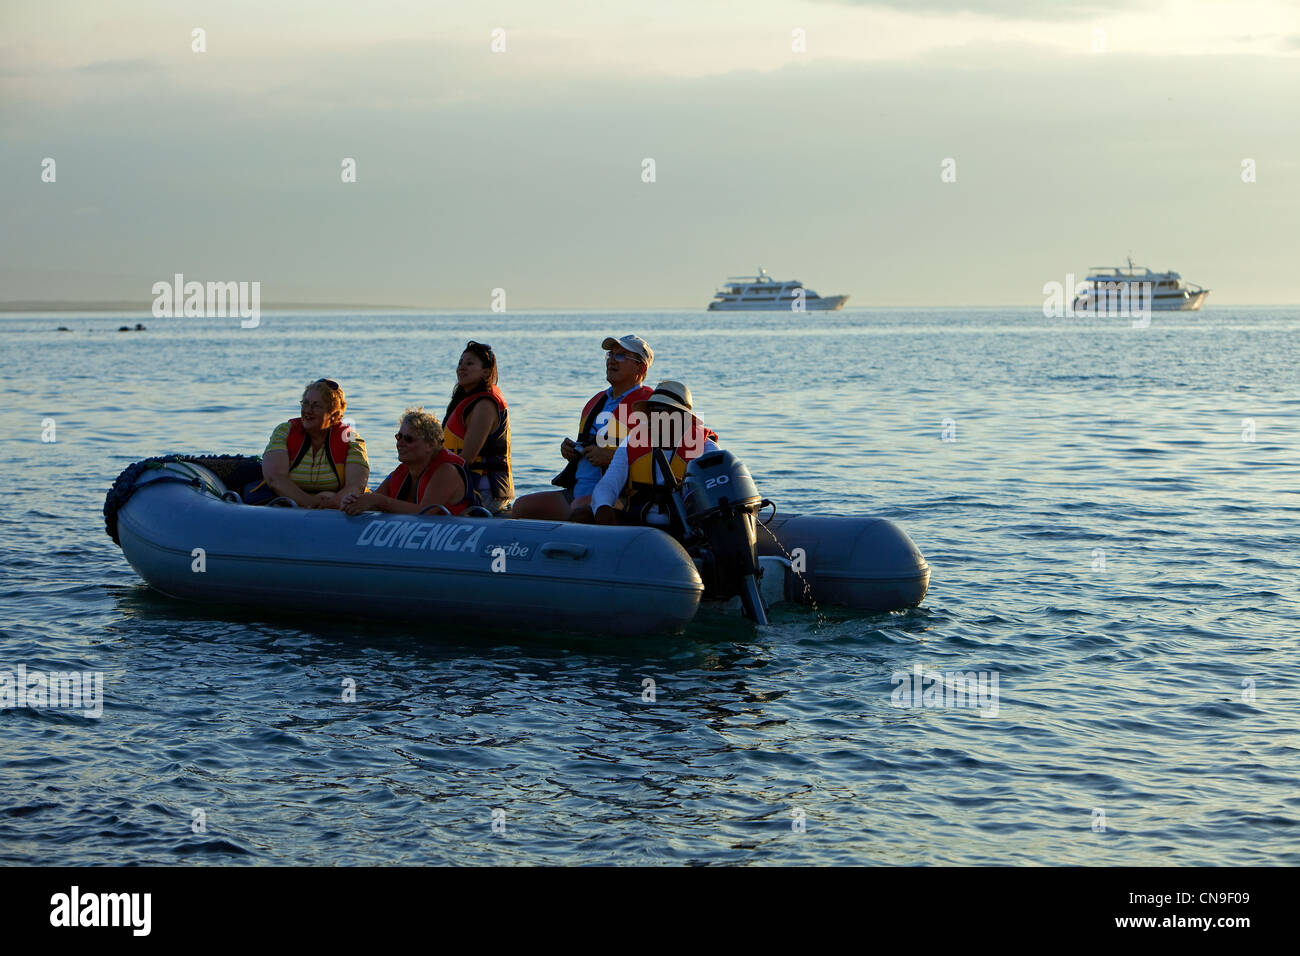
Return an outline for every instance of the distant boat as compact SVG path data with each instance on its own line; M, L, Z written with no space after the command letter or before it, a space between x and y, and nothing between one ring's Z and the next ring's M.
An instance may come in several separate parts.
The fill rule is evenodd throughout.
M761 267L757 276L728 277L727 284L717 291L708 307L709 311L764 311L775 310L798 311L797 300L802 296L802 309L809 311L825 311L841 309L849 296L845 295L822 297L796 280L783 282L774 279Z
M1112 304L1126 297L1128 302L1136 306L1145 304L1145 295L1141 284L1151 282L1151 310L1156 311L1198 311L1211 291L1193 283L1183 282L1179 273L1173 271L1158 273L1144 267L1135 267L1128 257L1128 268L1123 272L1120 267L1091 267L1094 273L1087 277L1088 289L1076 295L1073 305L1075 311L1103 310L1107 308L1107 298L1112 297Z

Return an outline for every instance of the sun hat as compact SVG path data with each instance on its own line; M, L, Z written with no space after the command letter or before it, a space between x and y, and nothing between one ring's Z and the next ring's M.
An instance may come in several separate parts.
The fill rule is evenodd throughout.
M660 405L675 408L688 413L692 411L692 397L689 389L682 383L669 380L660 382L646 401L648 405Z

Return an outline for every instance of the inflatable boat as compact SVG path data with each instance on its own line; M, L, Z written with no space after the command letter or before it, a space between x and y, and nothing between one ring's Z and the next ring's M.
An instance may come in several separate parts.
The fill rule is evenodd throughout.
M270 608L322 616L398 619L632 636L680 630L694 618L704 602L729 602L761 625L775 601L842 605L867 611L895 610L918 605L926 594L931 570L903 530L881 518L781 516L760 520L765 506L744 466L728 452L716 452L691 462L680 496L683 541L653 527L588 525L474 515L365 513L354 517L335 511L244 504L236 490L260 475L260 459L244 456L171 456L136 462L121 473L105 501L106 530L145 583L164 594L181 600Z

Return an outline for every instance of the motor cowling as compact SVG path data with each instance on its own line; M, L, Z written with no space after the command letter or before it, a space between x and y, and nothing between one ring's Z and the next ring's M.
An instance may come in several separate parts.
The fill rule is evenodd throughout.
M695 525L725 511L742 511L757 512L763 501L746 466L730 451L720 450L700 456L689 463L682 482L681 493L687 520Z
M696 544L695 553L707 594L721 598L740 596L747 616L761 624L767 624L766 612L758 587L758 579L762 574L757 555L756 515L762 506L763 500L746 466L729 451L721 450L706 454L690 462L683 478L681 496L684 519Z

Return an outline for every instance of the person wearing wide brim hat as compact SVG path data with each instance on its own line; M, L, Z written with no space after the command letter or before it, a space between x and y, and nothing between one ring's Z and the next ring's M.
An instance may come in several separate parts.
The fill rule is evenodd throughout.
M689 462L708 452L718 450L716 433L706 427L695 414L691 391L681 382L667 380L659 383L651 394L635 407L631 430L612 458L609 468L592 493L591 505L596 523L647 524L660 527L679 537L683 532L670 498L677 493ZM625 503L621 511L616 505L621 501Z
M551 482L562 490L533 493L516 499L511 517L547 520L590 520L590 496L615 454L615 450L628 431L627 421L633 407L650 396L652 389L643 382L654 360L654 352L641 336L629 334L619 338L607 337L601 342L605 353L605 373L609 386L587 401L580 416L576 441L567 437L562 442L560 452L569 464Z

